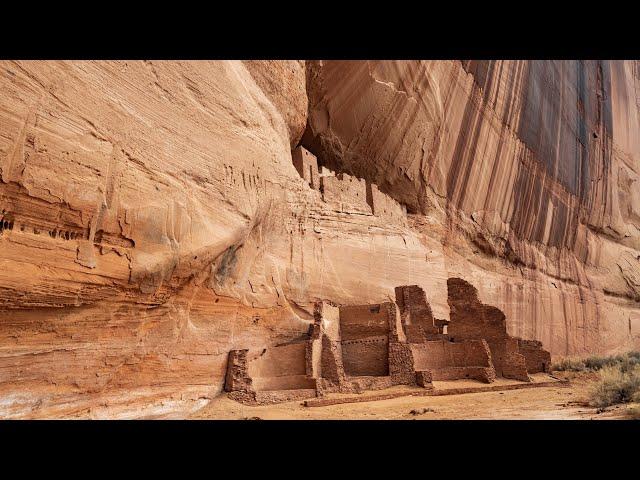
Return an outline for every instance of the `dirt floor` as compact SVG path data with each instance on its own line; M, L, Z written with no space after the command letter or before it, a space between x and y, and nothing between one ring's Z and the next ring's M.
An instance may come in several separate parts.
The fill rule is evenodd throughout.
M318 407L305 407L300 401L264 406L248 406L240 404L222 395L216 398L203 408L192 415L193 419L381 419L408 420L465 419L629 419L631 411L636 407L627 405L612 407L600 412L587 404L588 393L598 375L590 373L557 372L555 376L571 380L568 385L559 382L557 386L439 396L407 396L383 400L341 404ZM475 385L480 386L479 382L458 381L454 382L434 382L437 389L462 388ZM540 377L536 381L546 380ZM499 379L505 383L514 383Z

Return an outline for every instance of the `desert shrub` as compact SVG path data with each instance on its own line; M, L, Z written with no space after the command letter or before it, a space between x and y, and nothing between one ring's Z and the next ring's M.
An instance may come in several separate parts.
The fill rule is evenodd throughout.
M585 363L581 360L574 359L570 358L563 358L559 362L552 364L551 370L556 371L584 371L586 368Z
M602 408L615 404L631 402L640 397L640 366L637 365L632 368L627 366L627 370L623 370L623 363L617 365L604 367L600 372L600 379L591 392L590 397L590 404L595 407Z
M552 365L552 370L557 371L584 371L586 370L597 371L607 367L620 367L623 373L632 370L640 364L640 351L613 356L601 356L593 355L583 360L578 359L566 358Z
M632 351L634 352L629 352L627 355L628 357L636 359L638 361L640 361L640 351Z
M625 372L633 370L638 366L640 366L640 358L632 356L625 356L620 362L620 367L623 372Z
M617 356L591 356L587 358L584 362L587 369L592 370L599 370L605 367L614 366L619 363L623 362L626 358L625 356L619 355Z

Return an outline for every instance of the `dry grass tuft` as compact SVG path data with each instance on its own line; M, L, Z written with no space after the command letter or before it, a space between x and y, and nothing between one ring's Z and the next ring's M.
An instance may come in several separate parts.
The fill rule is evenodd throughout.
M612 366L607 366L601 369L600 374L600 379L591 392L590 397L590 404L595 407L604 408L616 404L627 403L640 400L640 365L635 365L631 366L627 363L622 363Z

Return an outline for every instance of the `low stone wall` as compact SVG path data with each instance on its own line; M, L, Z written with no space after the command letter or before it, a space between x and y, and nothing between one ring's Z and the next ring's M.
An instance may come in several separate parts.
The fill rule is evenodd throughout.
M495 371L493 368L485 367L443 367L445 368L431 369L431 377L433 381L457 380L462 379L472 379L480 381L484 383L491 383L495 381Z
M306 389L315 389L316 385L316 380L305 375L288 375L286 376L262 377L253 378L253 386L256 392L264 391L283 390Z
M361 376L349 380L351 390L359 393L368 390L379 390L389 388L396 384L391 376Z
M555 380L546 382L532 383L524 383L508 385L499 384L495 385L476 387L446 388L441 390L432 388L422 390L394 392L371 395L363 395L339 398L327 398L306 400L302 403L306 407L319 407L339 404L369 402L384 400L395 398L411 396L444 396L486 392L507 391L523 389L552 387L556 388L568 387L571 383L567 380Z
M273 404L291 401L302 400L317 397L315 388L310 389L285 390L275 391L271 391L257 392L255 397L256 403L260 405Z

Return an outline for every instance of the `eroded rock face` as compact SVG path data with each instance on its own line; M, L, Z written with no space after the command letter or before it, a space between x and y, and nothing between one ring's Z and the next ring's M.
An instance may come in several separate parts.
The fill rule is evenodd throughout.
M638 66L635 62L574 63L350 62L0 62L0 265L0 415L5 417L182 415L222 391L229 350L259 348L304 337L313 318L313 302L324 299L341 304L379 303L393 298L395 286L415 284L425 289L435 318L449 319L446 278L459 275L478 286L480 299L504 310L511 335L538 340L555 355L626 349L640 344L638 233L640 202L637 183L639 162ZM410 209L409 221L335 208L301 178L292 164L291 149L301 137L308 119L309 127L302 141L328 167L367 179Z
M640 154L638 103L639 71L637 62L554 61L308 62L309 126L303 140L328 166L375 181L383 192L408 205L413 230L440 244L445 269L452 275L465 276L479 286L483 298L506 312L509 328L514 335L542 340L554 355L616 350L638 344L638 216L638 177Z

